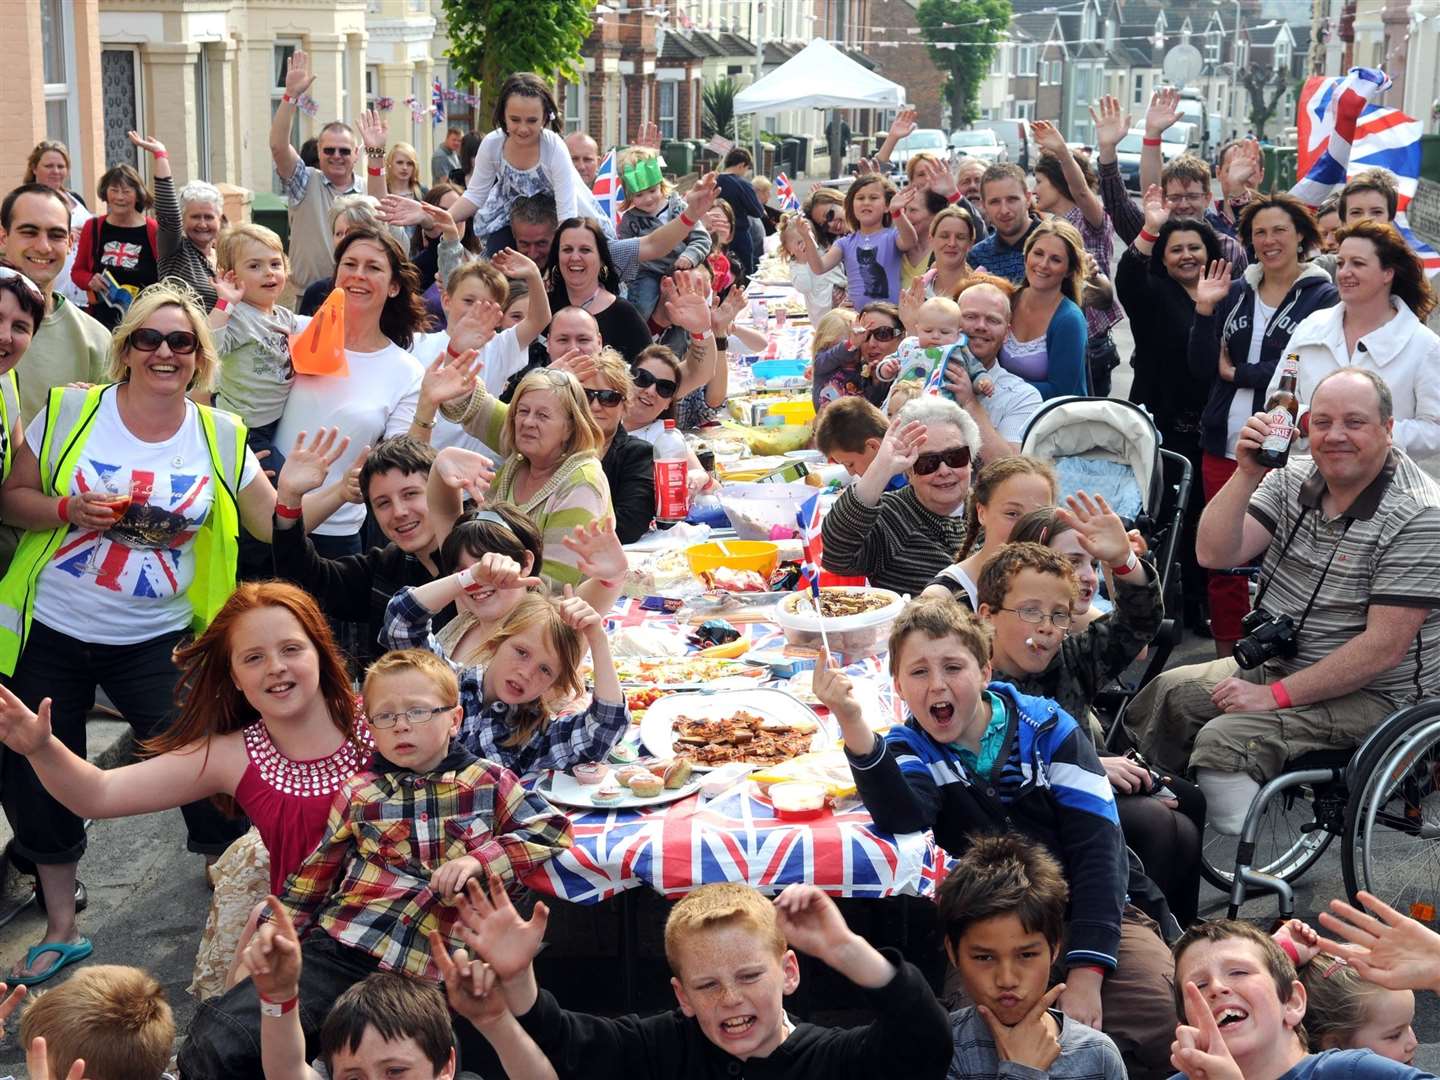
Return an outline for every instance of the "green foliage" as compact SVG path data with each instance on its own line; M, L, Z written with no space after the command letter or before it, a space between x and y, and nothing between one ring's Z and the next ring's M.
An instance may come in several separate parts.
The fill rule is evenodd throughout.
M704 85L702 91L703 113L702 130L707 136L718 134L728 139L737 139L736 117L734 101L741 88L734 78L728 77Z
M499 89L505 78L516 71L532 71L549 80L556 73L572 82L579 79L581 47L593 28L591 14L595 0L442 0L451 46L447 54L457 82L469 81L480 85L482 99L479 109L483 127L487 124Z
M935 66L947 73L947 93L952 106L952 122L959 127L973 122L978 111L975 102L981 84L990 67L997 44L1008 27L1012 14L1011 0L921 0L915 15ZM938 47L944 43L957 43L955 48Z

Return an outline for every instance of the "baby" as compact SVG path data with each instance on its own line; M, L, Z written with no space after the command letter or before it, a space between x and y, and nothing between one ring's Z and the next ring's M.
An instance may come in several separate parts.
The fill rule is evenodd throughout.
M944 372L954 358L963 364L976 393L988 396L994 393L994 384L985 367L965 346L960 328L960 310L955 301L944 297L933 297L920 305L913 319L914 336L905 338L895 355L880 365L879 378L893 380L891 396L901 393L910 396L932 386L943 394Z

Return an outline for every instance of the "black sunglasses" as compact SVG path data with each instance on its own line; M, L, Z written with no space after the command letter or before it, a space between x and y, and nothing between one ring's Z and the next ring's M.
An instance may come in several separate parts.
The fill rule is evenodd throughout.
M128 344L139 352L155 352L163 342L169 347L171 353L177 355L186 355L194 353L198 347L198 337L191 331L175 331L164 333L154 329L141 327L132 332Z
M831 206L826 211L823 218L823 225L828 228L836 219L840 212L837 207Z
M607 407L614 407L620 405L625 400L625 396L622 392L611 389L601 389L583 388L587 398L592 403L599 403Z
M667 399L673 398L678 388L677 380L656 377L646 369L637 369L632 372L637 389L643 389L653 386L658 394Z
M955 471L964 468L971 463L971 451L967 445L949 450L919 454L913 466L913 472L918 475L930 475L937 471L942 463Z
M903 336L902 328L891 326L882 326L870 329L858 327L854 332L857 337L870 336L881 342L887 342Z
M339 156L346 157L352 155L352 149L344 147L323 147L320 152L325 156Z

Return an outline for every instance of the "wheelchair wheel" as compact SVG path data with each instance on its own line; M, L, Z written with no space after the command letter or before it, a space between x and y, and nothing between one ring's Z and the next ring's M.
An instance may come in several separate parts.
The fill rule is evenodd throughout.
M1331 784L1315 785L1306 784L1287 789L1271 800L1264 811L1250 864L1255 869L1288 882L1297 879L1322 855L1339 829L1343 808ZM1239 837L1221 835L1207 829L1201 855L1201 871L1204 878L1222 892L1229 893L1232 887Z
M1352 902L1362 888L1403 912L1425 921L1434 922L1440 903L1440 720L1431 720L1397 737L1385 751L1374 758L1365 777L1356 777L1352 785L1354 792L1347 807L1342 850L1345 885Z

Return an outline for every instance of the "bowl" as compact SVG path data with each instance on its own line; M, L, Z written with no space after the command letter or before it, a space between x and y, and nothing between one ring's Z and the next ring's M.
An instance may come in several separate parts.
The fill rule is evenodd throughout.
M686 551L686 556L692 571L697 575L706 571L714 571L722 568L756 571L767 581L775 570L779 560L779 550L776 544L768 541L742 540L724 540L724 551L720 542L709 542L690 546Z
M784 537L799 535L800 529L798 517L800 509L819 490L804 483L790 483L726 482L721 487L719 497L721 505L738 537L743 540L769 540L777 526Z
M900 595L889 590L857 586L834 586L822 588L822 594L845 594L866 595L882 599L884 604L853 615L826 617L822 622L832 651L845 663L877 655L886 647L891 627L905 605ZM821 621L802 598L804 594L796 593L781 602L774 617L790 644L818 649L823 643L820 631Z

